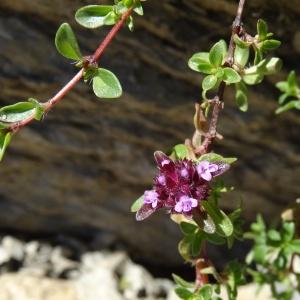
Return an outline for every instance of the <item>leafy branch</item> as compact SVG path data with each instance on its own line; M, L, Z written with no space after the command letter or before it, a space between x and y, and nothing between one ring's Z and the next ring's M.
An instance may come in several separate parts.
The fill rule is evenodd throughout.
M236 103L241 111L247 111L248 107L248 95L247 85L253 85L258 84L263 80L265 76L273 74L280 70L282 63L280 59L275 57L263 57L267 54L281 45L280 41L273 39L273 33L268 33L268 27L265 21L261 20L257 21L257 34L253 36L246 32L241 21L245 3L244 0L239 2L237 14L232 26L232 33L228 49L225 41L221 40L212 47L209 52L200 52L193 55L189 61L189 66L192 70L203 73L206 75L202 82L202 95L204 100L200 107L196 107L196 114L198 118L195 123L196 131L192 140L187 140L187 144L197 156L210 152L213 141L217 138L222 138L217 131L217 125L220 112L224 106L224 95L227 85L235 85L236 93ZM249 61L251 48L254 53L252 65ZM208 98L207 94L215 89L215 96ZM206 120L210 114L210 121Z
M286 81L282 81L277 83L276 86L281 92L282 93L278 100L279 106L276 112L278 114L292 109L296 109L300 110L300 88L297 79L295 71L291 71L288 76Z
M98 62L104 52L118 33L125 23L130 30L134 30L132 13L135 12L140 15L143 15L143 8L140 2L146 0L117 0L114 5L88 5L78 10L75 16L77 22L87 28L96 28L107 25L114 25L92 56L83 56L74 33L70 25L66 23L62 24L56 33L55 44L58 51L63 56L76 62L76 67L80 68L79 72L62 88L51 98L47 101L42 103L35 99L31 98L26 102L20 102L0 109L0 159L1 161L6 149L11 140L12 135L35 120L39 121L75 87L83 78L85 82L93 81L93 89L96 96L100 98L117 98L121 96L122 92L122 88L118 79L111 71L98 67Z

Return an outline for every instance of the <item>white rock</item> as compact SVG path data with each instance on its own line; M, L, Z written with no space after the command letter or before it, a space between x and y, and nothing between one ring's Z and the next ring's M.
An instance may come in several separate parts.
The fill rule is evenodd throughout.
M24 256L24 243L19 240L10 236L5 236L2 240L2 248L6 251L10 258L12 258L20 261L23 260Z

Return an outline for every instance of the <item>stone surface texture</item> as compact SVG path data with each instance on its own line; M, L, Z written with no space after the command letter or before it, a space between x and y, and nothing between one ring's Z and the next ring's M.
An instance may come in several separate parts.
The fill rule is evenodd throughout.
M236 8L236 1L222 0L148 0L145 5L145 18L136 18L136 30L131 34L126 28L117 37L101 60L100 65L111 69L119 76L124 88L124 95L120 101L98 101L87 86L80 84L40 123L35 123L21 131L14 139L0 168L0 229L37 234L50 234L60 232L68 232L89 236L102 229L110 232L127 245L131 254L148 262L176 264L181 262L176 250L176 245L180 237L179 231L163 214L155 216L144 223L136 223L133 215L128 212L131 202L150 186L155 170L152 153L157 149L166 150L171 146L182 142L192 134L193 103L200 95L199 83L202 77L188 69L186 62L192 53L200 50L205 51L219 38L229 39L230 27ZM278 216L283 207L292 202L299 196L300 158L299 130L300 126L299 114L292 112L278 117L274 115L278 93L274 87L276 81L285 77L291 67L299 70L300 1L275 1L254 0L249 2L245 14L245 23L250 32L254 32L256 19L260 16L269 22L271 28L282 40L284 45L277 53L285 61L285 68L280 75L268 78L261 86L251 89L249 113L240 113L235 106L231 89L226 92L226 108L222 113L219 129L226 139L216 146L216 150L225 156L239 156L239 161L226 176L226 181L237 187L237 193L224 199L224 208L229 209L237 205L242 194L247 219L251 220L257 212L262 212L270 221ZM66 82L75 71L73 66L57 54L53 41L56 30L62 22L70 22L78 34L84 53L91 54L108 29L88 31L75 24L73 18L74 13L81 5L94 3L93 1L65 0L0 0L0 95L1 105L8 105L32 97L45 101Z

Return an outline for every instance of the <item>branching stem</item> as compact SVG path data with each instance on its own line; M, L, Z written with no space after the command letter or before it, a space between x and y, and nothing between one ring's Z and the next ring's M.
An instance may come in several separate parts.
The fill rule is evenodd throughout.
M207 153L211 151L211 147L218 134L217 133L217 126L219 118L220 113L223 108L224 104L224 95L226 87L225 82L221 82L216 96L212 101L211 99L211 104L213 107L208 131L202 144L199 148L195 150L195 155L201 155ZM246 0L240 0L237 12L237 14L232 26L232 32L229 46L228 53L225 64L228 66L232 66L234 62L234 52L235 50L234 35L240 33L242 29L242 16ZM202 258L198 259L195 266L196 276L196 285L197 289L198 289L205 284L209 283L209 279L207 275L202 274L201 271L208 263L206 256L206 249L204 248L201 254Z
M127 19L131 14L134 8L130 8L122 15L120 19L113 27L99 46L93 55L91 56L90 61L92 63L97 63L108 46L123 26ZM45 112L47 112L50 110L66 96L76 85L83 77L85 69L85 67L83 67L61 90L56 93L53 97L43 104ZM9 131L16 132L30 123L35 119L35 115L32 115L27 118L19 122L11 124L7 129Z

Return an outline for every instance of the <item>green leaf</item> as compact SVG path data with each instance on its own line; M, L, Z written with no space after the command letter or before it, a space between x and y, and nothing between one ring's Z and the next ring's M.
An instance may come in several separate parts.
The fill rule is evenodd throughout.
M181 287L185 288L189 288L193 289L195 285L194 283L190 282L188 282L177 275L176 274L172 274L173 280L174 278L175 283Z
M202 242L203 240L203 236L202 232L197 232L193 237L192 243L191 246L191 253L193 257L195 257L199 256L201 249Z
M274 50L280 46L281 44L281 42L277 40L267 40L263 42L261 47L261 51L266 52Z
M175 290L175 292L179 298L186 300L189 300L193 295L193 293L185 288L179 287L178 286Z
M219 67L213 70L216 70L212 73L219 79L217 80L223 80L224 74L224 69L221 67Z
M246 112L248 109L248 104L247 89L246 85L242 82L236 84L236 93L235 97L236 103L240 110L244 112Z
M293 100L284 105L280 107L276 110L276 114L281 114L279 113L285 112L292 109L296 109L300 110L300 100Z
M30 98L29 97L28 102L32 102L35 106L35 120L36 120L40 121L42 118L44 114L45 110L44 111L44 106L37 100L33 98Z
M225 158L222 156L218 154L214 153L211 152L203 155L198 159L199 163L201 161L208 161L212 163L215 162L221 162L221 161L226 163L231 164L238 160L236 159L238 158Z
M134 30L134 26L133 17L131 16L129 16L126 21L126 24L131 32Z
M297 89L298 87L296 75L295 71L291 71L288 76L287 80L288 88L290 91L290 92L294 93Z
M291 95L285 93L283 94L279 97L278 101L280 105L284 104L285 101L286 103L286 101L290 96Z
M259 49L255 49L255 52L254 65L256 65L262 61L263 59L263 55L261 50Z
M295 223L291 222L284 222L283 224L282 231L282 235L283 239L285 242L289 242L293 239L295 232Z
M183 144L179 144L174 147L173 148L171 152L171 156L172 154L177 160L180 159L184 159L188 157L189 153L189 151L187 147Z
M113 10L113 6L109 5L90 5L80 8L77 12L76 11L75 18L78 23L84 27L93 29L105 25L111 25L115 23L115 19L111 17L115 15L111 14L112 10ZM110 14L109 18L106 17Z
M75 60L80 60L82 57L81 51L80 51L78 43L74 33L71 27L68 23L63 23L59 28L56 34L55 40L55 44L57 49L60 54L67 58Z
M215 44L211 49L209 53L209 59L210 63L216 67L217 67L221 66L224 59L226 55L227 51L227 46L225 41L223 40L221 40Z
M122 0L123 5L127 7L128 8L129 8L133 5L133 1L135 0Z
M280 71L282 67L282 60L280 58L272 57L274 58L267 59L266 62L265 66L264 75L271 75L276 73Z
M0 161L2 161L5 151L9 144L11 140L11 133L9 132L0 131Z
M249 56L250 52L249 48L242 48L238 46L236 46L234 55L234 59L235 63L236 63L241 67L245 67L249 59Z
M214 67L209 63L199 63L197 67L197 70L196 71L206 74L214 74L216 70L215 67Z
M240 76L234 69L227 67L223 69L224 71L224 75L223 80L228 84L236 83L241 81L241 77Z
M291 251L292 253L296 253L300 254L300 239L296 239L298 240L294 240L289 243L290 249L291 247Z
M111 71L101 68L99 68L96 73L93 79L93 89L96 96L100 98L108 98L110 99L115 98L119 98L122 94L122 88L120 83L118 79Z
M135 4L134 12L135 12L139 15L143 16L144 14L143 7L140 1L136 1L136 6Z
M232 235L233 233L233 225L229 217L221 210L211 201L201 201L201 205L202 205L213 220L217 228L217 232L222 236L224 237L228 237Z
M238 46L240 48L245 49L250 47L250 44L243 40L236 34L234 36L234 41L237 47Z
M123 14L128 10L127 8L122 2L118 2L115 6L114 4L114 11L115 11L117 15L121 16Z
M281 241L281 237L280 233L276 230L274 229L270 229L272 230L269 230L267 234L269 239L272 241L277 242Z
M276 83L276 87L282 92L288 92L289 86L287 82L286 81L283 81Z
M119 16L117 15L115 11L111 11L111 12L107 14L104 18L103 23L103 25L107 25L108 26L113 25L119 20ZM134 26L132 25L134 24L130 25L130 26Z
M14 123L19 122L32 116L36 114L36 104L32 102L20 102L13 105L7 106L0 109L0 122L7 123Z
M263 244L262 244L254 246L254 250L253 254L254 256L254 260L258 263L264 263L266 259L267 255L267 246Z
M256 222L252 223L251 226L251 230L255 232L256 233L260 233L265 231L266 230L266 226L264 221L261 215L259 214L258 213L256 220Z
M194 234L198 227L196 225L186 222L181 222L180 224L180 228L184 235L190 235Z
M260 19L259 19L257 23L257 30L259 37L260 40L263 41L266 39L268 31L268 27L266 22L264 20Z
M178 247L178 251L180 255L184 258L184 260L188 261L190 258L190 256L191 242L189 238L185 237L179 242Z
M281 59L274 57L272 58L264 59L259 63L244 70L244 74L247 75L260 75L264 76L265 75L269 75L274 73L280 70L282 63Z
M218 79L215 75L209 75L205 77L202 82L202 89L205 91L207 91L212 89L217 85Z
M210 74L210 71L213 70L214 67L210 64L209 59L209 53L207 52L200 52L195 54L189 59L188 64L191 69L197 72L202 72L206 74Z
M216 245L221 245L225 244L226 240L222 237L216 233L210 234L206 233L205 235L205 239L210 243Z
M251 75L244 75L243 78L244 82L249 85L254 85L258 84L262 82L264 78L264 75L260 74L253 74Z
M202 286L198 292L197 294L203 298L200 300L212 300L213 292L212 286L208 284L203 286Z
M139 197L132 205L131 208L131 212L134 213L138 211L143 205L144 201L144 196Z

